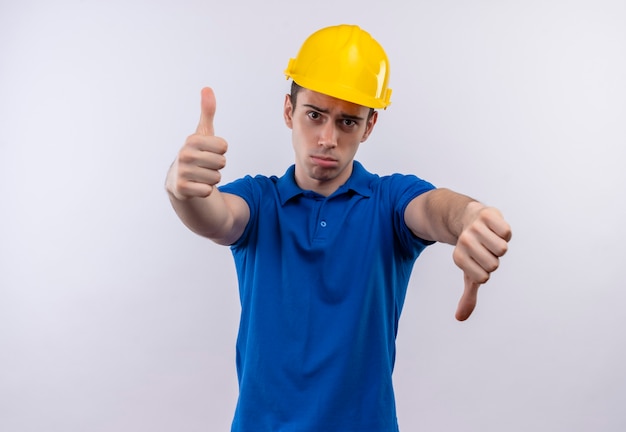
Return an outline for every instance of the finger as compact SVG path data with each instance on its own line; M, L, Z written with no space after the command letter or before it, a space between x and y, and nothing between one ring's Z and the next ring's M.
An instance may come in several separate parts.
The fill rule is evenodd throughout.
M184 166L206 168L206 169L219 170L224 168L226 164L226 158L224 154L227 148L225 141L216 137L211 137L210 141L205 142L201 142L196 139L195 140L189 139L179 153L178 160ZM196 135L191 138L199 137Z
M506 243L499 245L494 245L486 242L484 243L477 243L475 247L470 251L470 259L465 267L468 271L469 275L472 276L473 280L480 283L484 283L491 273L497 270L500 264L500 258L506 251Z
M214 187L208 184L191 181L187 181L183 182L180 182L174 194L177 199L182 200L190 198L203 198L209 196L212 192Z
M465 244L458 244L453 251L453 260L458 267L463 271L464 275L479 284L485 283L489 280L490 272L480 261L482 258L478 255L489 256L495 261L495 266L491 265L489 269L494 270L500 261L481 245L477 247L471 247L464 243Z
M214 136L206 136L195 133L189 136L185 142L183 149L192 152L196 150L223 155L228 151L228 143L223 138ZM197 155L193 153L195 157Z
M198 174L190 171L188 166L182 166L176 161L169 170L167 178L167 190L178 200L184 200L195 197L205 197L211 194L214 183L198 181Z
M463 244L469 250L473 251L472 256L483 265L485 269L490 272L496 269L487 269L495 264L497 268L497 264L492 261L502 256L507 252L508 246L508 241L501 236L504 234L496 232L485 220L486 224L476 224L469 229L463 232L457 243Z
M197 134L207 136L214 136L214 127L213 123L216 110L216 101L214 93L212 89L208 87L204 87L201 92L201 116L196 131Z
M497 209L493 208L489 208L487 212L483 213L486 215L486 220L485 222L491 231L492 231L499 237L507 242L511 240L512 236L512 231L510 226L504 219L501 214Z
M181 153L179 157L177 169L177 178L181 181L190 181L214 185L218 183L221 179L221 175L219 170L225 166L225 158L221 155L200 151L190 152Z
M480 285L479 283L475 282L466 274L464 274L464 281L465 283L464 292L458 304L457 310L455 316L458 321L464 321L469 318L476 306L477 300L477 296Z

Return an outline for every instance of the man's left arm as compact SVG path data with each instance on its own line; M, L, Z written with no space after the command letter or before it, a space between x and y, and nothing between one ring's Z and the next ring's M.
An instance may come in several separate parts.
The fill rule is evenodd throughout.
M405 220L408 226L415 235L425 240L447 243L455 246L453 257L455 263L464 273L465 288L456 313L456 318L460 321L467 319L475 309L478 287L489 280L490 274L498 268L500 259L506 252L512 235L510 226L496 208L486 206L471 198L447 189L434 189L417 197L410 202L405 211Z

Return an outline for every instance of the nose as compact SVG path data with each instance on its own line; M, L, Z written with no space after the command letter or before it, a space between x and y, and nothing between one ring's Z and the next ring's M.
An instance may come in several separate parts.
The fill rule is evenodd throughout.
M328 120L323 126L320 133L319 140L319 145L329 149L337 147L337 132L334 123Z

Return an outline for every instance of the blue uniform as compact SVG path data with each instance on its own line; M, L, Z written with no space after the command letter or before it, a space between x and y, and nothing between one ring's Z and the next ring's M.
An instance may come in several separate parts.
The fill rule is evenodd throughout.
M220 191L241 196L250 207L250 220L242 236L231 247L237 270L242 311L237 344L237 368L240 392L232 429L238 432L288 431L293 432L378 432L398 430L392 381L397 327L413 265L419 254L429 243L415 237L404 222L404 210L413 198L435 187L431 184L412 175L377 176L366 171L356 160L350 179L329 197L300 189L294 180L294 165L281 177L249 176L220 187Z

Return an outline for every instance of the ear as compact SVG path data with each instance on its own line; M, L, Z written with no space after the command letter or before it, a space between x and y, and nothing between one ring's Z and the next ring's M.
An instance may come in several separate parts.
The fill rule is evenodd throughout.
M286 124L288 128L292 129L293 127L293 107L291 101L291 96L288 94L286 94L285 97L283 114L285 123Z
M367 122L366 129L362 137L361 142L363 142L367 140L373 129L375 124L376 124L378 115L378 111L374 111L371 116L368 120Z

